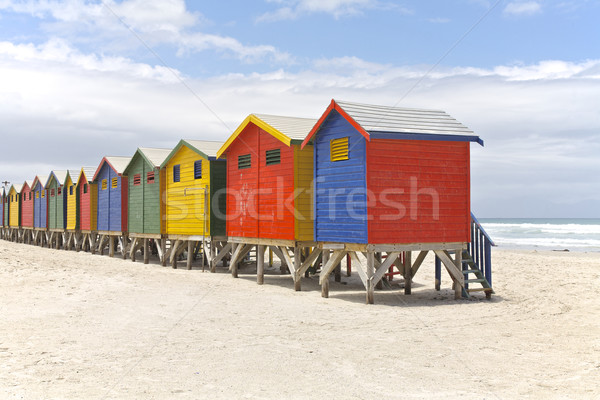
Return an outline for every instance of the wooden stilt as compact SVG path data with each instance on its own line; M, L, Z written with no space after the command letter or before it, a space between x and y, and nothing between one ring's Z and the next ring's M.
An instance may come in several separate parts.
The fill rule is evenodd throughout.
M166 266L167 261L166 252L166 244L167 240L168 239L164 238L159 242L161 242L160 245L162 253L161 264L162 266Z
M136 260L136 252L139 245L138 242L139 239L137 238L133 238L132 241L130 251L130 258L132 262L135 262Z
M192 268L192 263L194 252L194 243L196 243L192 240L188 240L187 253L187 261L186 266L188 270L191 270Z
M406 251L404 254L404 274L405 286L404 291L405 295L410 295L412 287L412 262L411 251Z
M237 278L238 278L238 263L237 258L238 258L241 251L241 248L245 247L244 246L243 244L233 244L233 250L232 252L233 254L230 267L231 271L232 277Z
M261 245L257 246L257 284L262 285L264 282L264 259L265 247L264 245Z
M144 264L148 264L149 262L150 255L149 240L148 238L144 238L143 241L144 241L143 245L144 259Z
M328 280L324 280L321 285L321 296L324 298L328 298L329 296L329 280L327 279Z
M294 290L296 291L300 291L301 289L301 266L302 262L301 257L301 248L297 246L294 249L294 261L293 259L294 265Z
M208 261L211 274L216 272L216 263L213 262L217 255L217 241L211 239L210 244L210 258Z
M374 271L375 267L375 257L373 251L369 251L367 254L367 269L366 273L367 277L367 285L366 304L374 304L374 292L375 286L373 280Z
M174 244L172 246L170 256L171 265L173 269L177 269L177 265L178 259L177 261L179 248L182 244L182 240L176 240Z
M115 242L113 237L109 235L108 234L109 246L109 257L114 257L115 251Z
M380 265L382 261L382 253L380 252L375 252L375 259L377 264ZM375 288L379 290L382 290L383 288L383 282L384 281L380 280L376 282L376 284Z
M456 267L460 272L462 275L462 249L458 249L456 250L455 251L455 265ZM463 287L458 280L456 280L453 286L454 286L455 295L455 299L460 299L463 297L462 294Z

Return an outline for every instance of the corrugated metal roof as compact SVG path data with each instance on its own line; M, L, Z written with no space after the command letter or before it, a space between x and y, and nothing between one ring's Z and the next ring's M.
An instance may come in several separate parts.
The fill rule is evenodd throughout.
M96 171L96 168L92 167L82 167L82 169L88 181L88 183L92 183L93 182L93 178ZM78 175L77 180L79 180L79 176Z
M293 140L303 140L311 130L318 120L316 119L292 117L270 115L264 114L252 114L280 132Z
M223 144L223 142L212 141L192 140L185 139L184 141L188 143L197 149L205 154L209 157L215 158L218 151Z
M410 133L433 134L456 135L473 135L473 131L468 128L443 111L422 109L391 107L356 103L334 100L338 105L367 132L391 132Z
M75 170L69 169L68 171L67 169L68 176L70 176L72 182L75 183L76 183L79 178L80 170ZM65 175L65 179L66 181L66 177Z
M132 157L112 156L106 156L105 158L112 166L117 172L118 174L122 174L125 169L130 161Z
M154 167L159 167L169 154L172 150L171 149L155 148L139 148L138 150L143 153L144 156L152 163Z
M35 184L36 178L42 185L43 188L47 182L49 178L49 175L43 174L45 175L36 175L32 184L32 186L34 182Z
M51 175L54 174L55 177L59 185L63 185L67 175L68 170L54 170L56 171L52 171ZM45 184L47 185L49 183L50 177L50 176L49 176Z

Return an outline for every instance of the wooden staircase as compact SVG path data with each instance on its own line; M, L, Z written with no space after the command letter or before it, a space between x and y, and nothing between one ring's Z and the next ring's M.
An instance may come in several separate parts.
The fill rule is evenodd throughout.
M476 264L468 250L463 250L462 255L462 271L465 278L464 282L465 284L465 289L463 289L463 297L468 298L470 297L470 293L475 292L484 292L488 300L494 292L489 281L487 280L479 266ZM469 287L472 284L480 285L480 287ZM470 275L475 275L475 278L471 278Z

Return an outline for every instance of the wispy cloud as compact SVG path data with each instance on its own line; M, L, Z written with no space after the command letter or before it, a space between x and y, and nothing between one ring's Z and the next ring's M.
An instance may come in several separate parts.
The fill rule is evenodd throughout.
M542 7L540 2L536 1L526 1L524 2L511 2L505 7L504 12L507 15L519 16L524 15L531 15L536 14L542 11Z
M413 13L410 9L391 2L385 2L377 0L268 0L268 2L274 3L279 6L276 10L262 14L255 20L258 22L270 22L274 21L295 19L306 15L315 14L329 14L337 19L345 16L358 15L369 9L382 9L393 10L405 14Z
M440 24L449 23L451 20L448 18L441 17L438 17L434 18L430 18L426 20L431 23Z
M207 21L201 14L188 11L183 0L125 0L121 2L107 0L102 3L91 3L81 0L76 0L65 2L37 0L16 1L4 0L0 2L0 10L7 10L18 13L28 14L43 21L43 29L53 35L75 43L86 43L95 42L102 48L109 49L111 45L119 50L143 46L127 29L133 29L149 46L166 45L174 46L180 55L210 50L232 55L245 62L254 62L266 60L286 63L290 62L291 57L288 53L282 52L270 45L247 45L232 37L202 32L202 25L208 25Z

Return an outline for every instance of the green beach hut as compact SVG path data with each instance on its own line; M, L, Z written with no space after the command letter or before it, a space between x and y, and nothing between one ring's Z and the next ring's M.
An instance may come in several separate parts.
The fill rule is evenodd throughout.
M162 238L164 231L163 219L164 205L161 199L161 187L164 183L161 175L160 166L170 153L171 149L145 148L138 148L131 160L124 170L123 175L127 176L128 182L128 232L132 242L130 253L131 260L135 261L135 253L142 245L146 249L144 261L148 262L147 252L148 241L152 238L157 245L159 254L161 256Z

